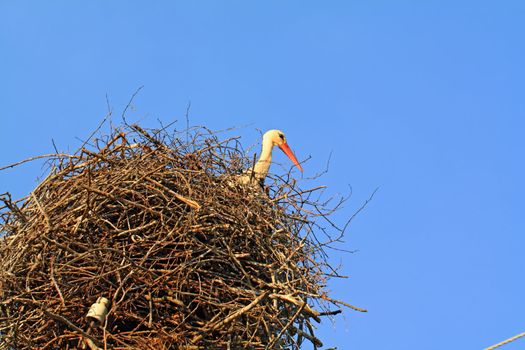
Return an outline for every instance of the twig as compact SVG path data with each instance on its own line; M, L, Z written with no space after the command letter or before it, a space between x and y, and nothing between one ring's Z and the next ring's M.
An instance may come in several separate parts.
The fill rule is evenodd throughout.
M130 99L124 109L122 113L121 117L124 123L124 124L128 125L125 118L125 115L128 109L133 101L135 97L140 91L144 86L145 85L142 85L133 93Z
M46 154L44 155L36 156L28 158L18 162L10 164L6 166L0 167L0 171L1 171L18 166L22 164L40 159L49 158L67 158L72 159L77 158L77 157L73 155L63 154Z
M205 325L205 329L210 332L219 328L225 325L234 320L234 319L247 312L261 302L265 298L269 295L269 292L265 292L259 296L255 299L249 304L242 308L234 312L224 319L219 322L206 326ZM202 340L203 336L204 335L200 334L193 338L191 342L195 344Z

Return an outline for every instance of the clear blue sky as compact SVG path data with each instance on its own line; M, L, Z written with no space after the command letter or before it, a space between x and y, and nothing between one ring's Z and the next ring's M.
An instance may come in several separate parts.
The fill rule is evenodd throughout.
M52 138L61 150L73 149L95 128L106 112L106 93L117 115L135 90L144 85L128 118L154 127L157 121L184 120L185 105L191 100L191 122L215 129L248 125L238 131L246 147L258 141L256 129L281 128L300 159L313 156L305 166L305 178L321 170L333 150L329 173L319 182L328 185L330 193L347 192L350 184L354 197L339 215L340 220L352 213L377 187L381 187L371 205L354 221L341 248L359 251L350 255L332 254L351 278L331 284L335 295L370 311L366 315L350 311L319 328L326 345L347 349L399 350L416 349L481 349L525 330L524 276L525 216L525 136L525 2L473 0L325 1L28 1L0 0L0 166L34 155L52 152ZM42 171L39 163L0 173L0 192L10 191L19 197L31 190ZM501 349L524 349L524 338ZM279 153L276 161L287 161Z

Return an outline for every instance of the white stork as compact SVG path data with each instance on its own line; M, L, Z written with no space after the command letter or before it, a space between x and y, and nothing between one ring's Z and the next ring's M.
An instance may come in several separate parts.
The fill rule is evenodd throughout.
M266 132L263 136L262 149L261 154L258 160L252 168L245 171L238 179L238 183L243 184L259 184L262 186L267 175L271 164L273 147L278 146L290 159L299 169L302 173L303 169L287 143L285 135L282 131L273 129Z

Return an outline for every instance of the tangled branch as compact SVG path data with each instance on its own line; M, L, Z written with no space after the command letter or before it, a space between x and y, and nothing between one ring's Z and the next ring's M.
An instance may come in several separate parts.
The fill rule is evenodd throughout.
M205 129L193 129L180 138L180 133L163 130L145 130L133 124L113 131L110 135L91 139L89 148L83 148L73 155L53 154L50 174L25 198L15 202L8 194L0 195L0 232L5 233L0 239L0 349L223 349L299 349L306 340L316 348L323 345L314 333L313 323L328 315L337 314L342 306L364 311L345 302L331 299L324 289L328 277L334 274L316 234L322 230L316 223L318 218L328 218L333 209L312 199L312 194L323 188L299 189L290 177L275 178L268 186L268 193L257 188L235 184L235 175L249 166L251 159L245 157L236 138L222 140ZM86 316L89 307L101 297L107 298L109 306L102 323Z

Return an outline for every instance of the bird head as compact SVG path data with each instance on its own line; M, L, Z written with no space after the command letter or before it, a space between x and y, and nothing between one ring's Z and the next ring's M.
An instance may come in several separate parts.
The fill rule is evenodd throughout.
M290 148L287 142L286 137L282 131L273 129L275 130L270 130L265 133L263 137L263 143L267 140L272 143L272 146L276 146L280 148L288 157L299 169L302 173L303 170L299 162Z

